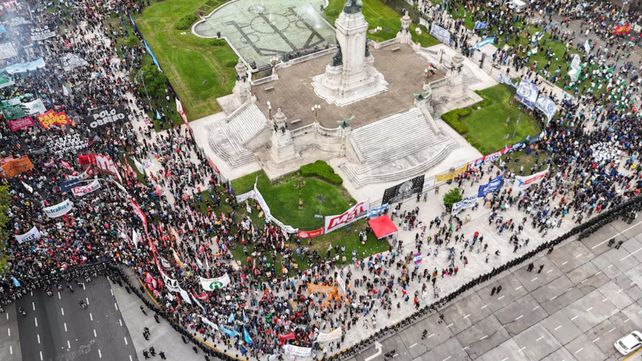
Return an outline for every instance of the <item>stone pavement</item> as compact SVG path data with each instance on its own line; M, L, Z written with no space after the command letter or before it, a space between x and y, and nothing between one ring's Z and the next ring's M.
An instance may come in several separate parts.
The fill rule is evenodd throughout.
M616 221L604 227L586 239L563 242L549 255L541 254L532 259L536 269L527 272L527 263L520 265L469 291L438 312L444 317L440 322L438 314L433 314L383 341L383 354L392 353L391 361L418 361L422 360L449 361L469 360L498 361L524 360L531 361L570 361L633 360L636 356L623 359L612 346L616 340L634 330L642 330L642 221L631 225ZM349 361L361 361L376 353L374 345ZM620 250L608 247L607 241L612 237L625 241ZM491 296L492 288L502 285L502 292ZM542 272L537 274L540 265L544 265ZM384 360L383 355L373 360ZM424 329L427 335L422 338Z

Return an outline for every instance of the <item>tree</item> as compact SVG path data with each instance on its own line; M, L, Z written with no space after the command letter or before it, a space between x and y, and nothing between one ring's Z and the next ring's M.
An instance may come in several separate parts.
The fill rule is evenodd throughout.
M7 234L6 225L9 220L8 211L10 207L11 199L8 192L8 186L2 185L0 188L0 276L6 271L8 257L5 251L6 247L6 241L8 238Z
M443 198L444 204L447 210L450 211L452 208L453 204L458 202L462 200L463 198L463 191L459 188L454 188L449 191L445 194Z

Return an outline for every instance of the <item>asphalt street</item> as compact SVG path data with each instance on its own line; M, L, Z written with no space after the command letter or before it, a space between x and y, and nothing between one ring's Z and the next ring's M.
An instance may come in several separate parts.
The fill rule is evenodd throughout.
M101 277L81 286L73 283L74 293L66 288L62 291L54 291L52 296L48 296L44 290L37 290L20 299L5 317L6 319L0 326L7 322L8 332L0 334L0 344L9 346L0 347L0 360L48 361L131 361L138 360L130 336L112 292L111 286L105 277ZM82 299L89 306L84 309L79 305ZM20 307L26 311L26 317L19 314Z
M488 282L474 288L439 311L443 316L443 322L438 314L434 314L381 341L383 346L381 355L372 357L378 353L374 345L349 361L379 361L383 360L404 361L434 360L441 361L475 360L490 361L562 361L639 360L642 351L628 357L621 357L612 345L616 340L634 330L642 330L642 222L639 218L631 225L618 221L608 225L582 241L568 241L560 245L549 255L543 254L533 260L534 271L528 272L526 263L503 273ZM492 288L502 285L500 294L491 295ZM608 247L608 240L615 235L615 242L612 247ZM625 241L619 249L614 248L619 240ZM540 265L544 266L541 273L537 273Z

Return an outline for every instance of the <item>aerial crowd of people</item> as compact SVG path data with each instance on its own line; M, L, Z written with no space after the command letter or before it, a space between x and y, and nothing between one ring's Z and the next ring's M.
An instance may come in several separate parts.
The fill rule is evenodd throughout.
M514 23L540 15L542 29L555 18L563 20L562 25L547 27L551 38L572 43L576 37L563 28L563 21L582 20L587 35L602 40L583 57L588 72L575 83L566 80L565 87L573 96L558 100L559 115L545 125L542 138L522 151L536 158L530 169L510 170L511 153L493 164L476 164L454 180L455 185L472 188L501 175L507 180L549 169L542 181L516 194L507 186L483 199L489 222L498 233L468 232L459 216L446 213L425 220L419 202L408 210L392 209L394 222L415 234L414 239L391 239L389 251L360 260L333 247L325 255L302 252L290 246L298 241L273 224L254 222L249 214L262 213L257 203L238 204L228 181L213 167L185 125L158 132L152 120L159 115L134 83L132 72L149 55L141 42L134 46L118 42L116 38L141 35L118 29L129 21L128 15L139 13L149 2L130 0L2 1L3 42L14 38L13 44L31 44L16 50L17 55L4 60L6 66L26 64L42 57L45 64L9 74L13 84L0 88L4 100L15 99L23 105L38 102L55 113L49 122L23 106L24 116L34 123L16 130L6 118L0 128L2 161L28 158L33 167L1 180L11 197L6 252L10 264L0 278L0 300L10 303L45 278L78 266L107 261L125 265L141 280L166 312L162 314L225 350L259 359L284 353L284 344L313 349L318 356L335 352L347 341L361 340L363 328L369 333L439 299L470 262L486 263L501 256L497 243L508 243L515 253L537 242L526 235L526 227L545 239L549 230L576 224L639 194L641 186L639 160L642 132L639 112L642 59L628 59L628 51L638 51L642 40L613 35L602 30L619 23L640 21L598 1L533 2L527 13L502 16L503 7L488 8L482 1L450 1L453 10L459 3L471 11L479 7L479 18L509 43ZM537 82L565 80L567 70L551 65L531 66L525 48L499 52L492 58L495 65L516 69ZM452 20L450 28L461 37L460 47L470 47L463 21ZM422 2L421 11L432 18L442 9ZM221 289L205 289L203 279L223 282ZM294 253L310 259L309 269L296 264ZM231 250L243 249L243 261L234 261ZM104 111L113 117L97 123L95 115ZM165 95L173 103L175 94L168 82ZM270 260L281 258L282 270ZM543 43L539 51L551 52Z

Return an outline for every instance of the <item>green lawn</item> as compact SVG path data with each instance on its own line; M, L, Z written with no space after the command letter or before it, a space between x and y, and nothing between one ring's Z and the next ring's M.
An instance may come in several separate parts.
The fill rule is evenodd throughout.
M161 66L184 105L189 120L194 120L221 110L216 98L230 93L234 85L236 74L234 67L237 62L238 58L231 48L222 40L214 39L202 39L192 34L189 28L182 30L177 30L176 25L185 23L185 19L194 18L195 14L200 13L206 15L226 0L166 0L157 2L146 8L143 13L135 18L138 25L159 61Z
M526 136L539 134L541 129L536 120L531 116L518 108L518 104L514 96L514 89L504 84L500 84L477 92L484 100L467 108L454 110L442 115L442 119L466 138L466 140L483 154L489 154L502 148L507 145L514 144L523 140Z
M373 29L379 26L383 29L376 33L372 33L368 32L368 38L373 40L379 42L395 38L401 27L400 14L380 0L365 0L363 6L362 11L369 25L369 29ZM345 4L345 0L329 0L329 3L324 12L325 18L334 26L335 21L340 14ZM425 27L421 26L423 32L420 36L415 33L415 29L416 25L412 23L411 27L413 41L419 43L425 48L440 43L426 31Z

